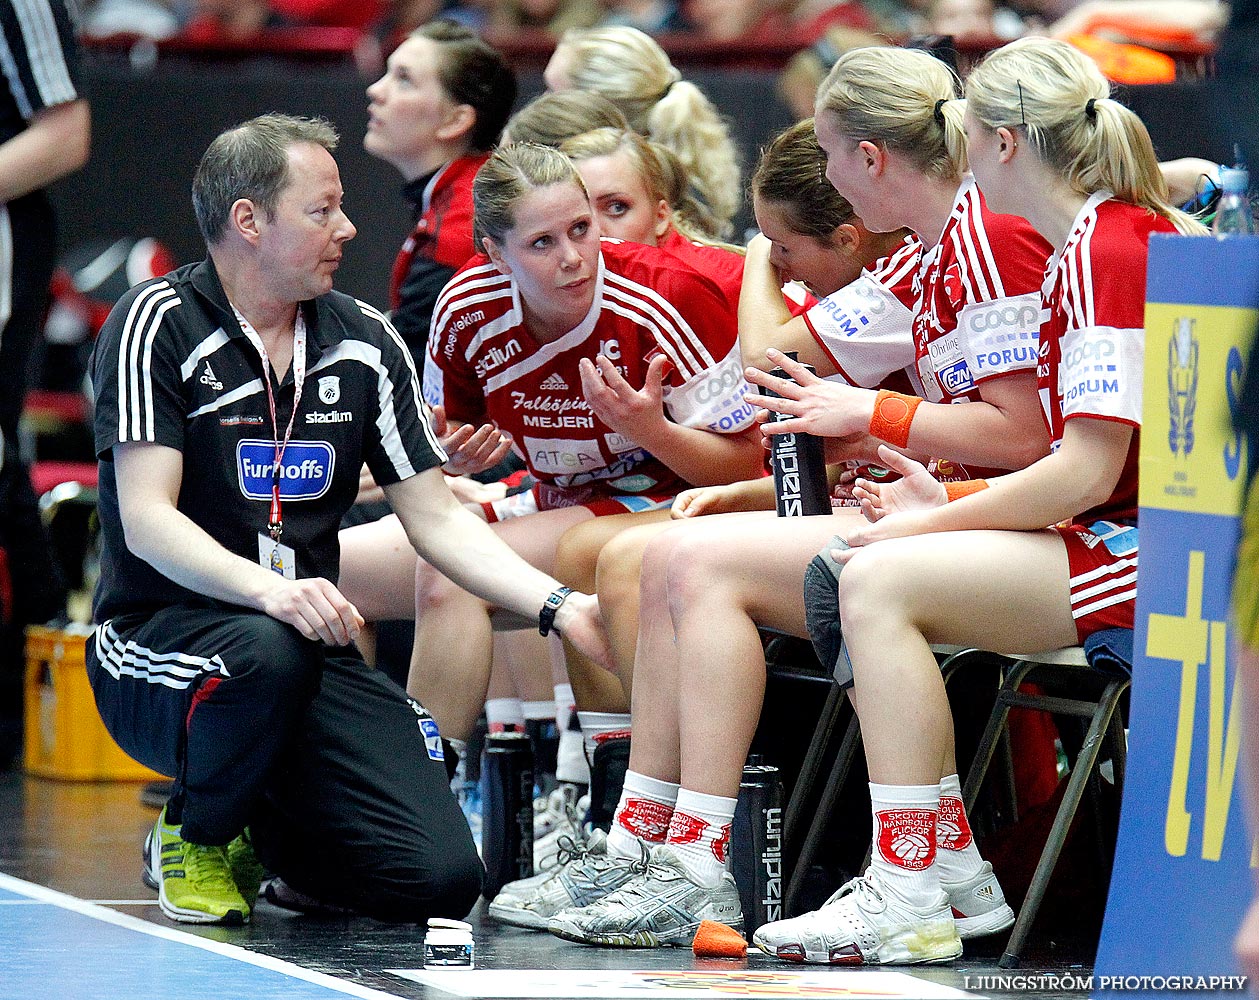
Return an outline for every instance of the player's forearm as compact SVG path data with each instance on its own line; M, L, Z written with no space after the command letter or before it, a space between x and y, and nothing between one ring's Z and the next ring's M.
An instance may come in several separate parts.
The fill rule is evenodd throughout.
M782 349L781 329L792 320L778 284L778 277L768 258L768 242L763 237L753 240L746 257L738 310L738 336L743 365L772 370L775 366L769 363L765 354L766 349L772 347Z
M126 542L129 550L176 584L196 593L234 604L261 609L264 595L278 578L276 574L227 550L200 527L175 508L165 504L154 504L125 513L123 519Z
M418 530L412 519L401 517L412 544L424 559L465 590L477 595L496 607L515 612L527 620L534 622L546 598L560 584L555 579L530 565L503 542L488 525L456 502L426 513ZM563 628L562 614L557 620L557 626Z
M653 455L684 480L695 485L713 485L731 483L757 477L761 472L764 452L756 435L747 432L727 435L697 429L666 421L664 425L649 441L639 441Z
M60 178L78 170L86 163L90 144L90 112L86 101L78 100L46 109L38 114L28 128L0 146L0 203L5 203L47 186Z

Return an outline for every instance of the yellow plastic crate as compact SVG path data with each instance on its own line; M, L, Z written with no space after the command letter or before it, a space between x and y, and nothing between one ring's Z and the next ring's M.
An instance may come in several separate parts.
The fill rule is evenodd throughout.
M84 658L86 634L34 626L26 632L25 714L25 768L33 776L72 781L152 781L164 777L133 760L119 748L102 724L86 674Z

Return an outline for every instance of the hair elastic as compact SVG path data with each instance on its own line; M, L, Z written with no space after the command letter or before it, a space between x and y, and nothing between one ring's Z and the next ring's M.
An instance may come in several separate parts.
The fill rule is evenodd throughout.
M944 104L948 103L948 99L938 99L935 103L933 111L933 116L942 126L945 122L945 117L942 109Z
M1085 109L1086 118L1095 119L1097 114L1096 109L1096 98L1091 98L1086 102Z

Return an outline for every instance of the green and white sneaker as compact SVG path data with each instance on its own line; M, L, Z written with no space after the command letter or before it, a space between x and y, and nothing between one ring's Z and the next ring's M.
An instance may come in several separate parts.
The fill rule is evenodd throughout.
M145 882L158 890L161 911L172 920L185 923L215 923L238 927L250 920L251 907L237 887L229 857L230 847L197 845L182 840L179 827L168 825L164 807L148 839L145 860ZM238 849L238 855L244 868L245 854ZM246 846L251 857L253 849Z
M243 833L227 845L226 852L233 881L238 891L252 912L258 898L262 882L266 875L265 869L258 860L253 848L249 829L247 827Z

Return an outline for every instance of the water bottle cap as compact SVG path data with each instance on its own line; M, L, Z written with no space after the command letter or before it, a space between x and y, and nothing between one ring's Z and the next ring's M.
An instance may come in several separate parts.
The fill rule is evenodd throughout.
M1245 193L1249 186L1248 170L1241 168L1231 168L1225 167L1220 170L1220 185L1223 190L1228 192Z

